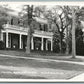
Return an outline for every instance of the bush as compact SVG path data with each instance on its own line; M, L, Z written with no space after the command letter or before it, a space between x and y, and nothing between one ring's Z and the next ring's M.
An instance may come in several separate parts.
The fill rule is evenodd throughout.
M60 52L60 48L59 44L54 42L53 50L55 53L59 53Z
M5 48L5 43L2 41L0 41L0 50L6 49Z
M66 44L63 40L62 42L62 53L65 53L66 51Z
M69 54L73 53L72 52L72 40L70 40L68 46L69 44Z
M79 55L84 55L84 45L82 37L81 37L77 39L76 42L76 54Z

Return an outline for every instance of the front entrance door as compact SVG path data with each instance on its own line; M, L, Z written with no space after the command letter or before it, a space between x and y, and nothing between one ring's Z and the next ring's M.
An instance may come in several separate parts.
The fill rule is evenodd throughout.
M19 35L17 34L11 34L11 48L15 49L19 49Z

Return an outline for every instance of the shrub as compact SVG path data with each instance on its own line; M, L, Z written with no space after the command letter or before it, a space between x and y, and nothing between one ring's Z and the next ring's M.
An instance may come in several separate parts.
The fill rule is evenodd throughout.
M66 51L66 44L63 40L62 42L62 53L65 53Z
M59 44L54 42L53 50L55 53L59 53L60 52L60 48Z
M0 41L0 50L6 49L5 48L5 43L2 41Z

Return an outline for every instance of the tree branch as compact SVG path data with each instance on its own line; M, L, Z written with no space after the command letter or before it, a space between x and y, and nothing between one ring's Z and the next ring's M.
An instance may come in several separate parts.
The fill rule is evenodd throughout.
M61 15L59 15L59 16L61 23L61 30L63 27L63 20L62 22L63 18L62 20Z
M66 25L65 26L63 29L64 32L65 28L69 26L70 22Z

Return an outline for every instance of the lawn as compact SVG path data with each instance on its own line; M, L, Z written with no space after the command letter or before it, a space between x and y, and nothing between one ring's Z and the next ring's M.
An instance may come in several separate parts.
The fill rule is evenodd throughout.
M0 78L9 78L20 79L18 78L23 79L69 79L78 75L84 72L84 66L82 65L72 64L61 62L48 62L39 60L29 59L16 58L4 57L0 57Z
M38 55L34 55L30 54L33 56L30 57L30 55L26 55L24 51L13 51L7 50L3 51L4 50L0 51L1 54L6 54L11 55L11 57L4 56L6 57L0 56L0 78L7 78L22 79L69 79L74 77L82 73L84 73L84 65L82 65L71 63L65 62L59 61L61 62L55 61L48 61L41 59L43 60L32 59L28 59L28 57L32 58L44 58L57 60L57 59L61 60L72 61L76 60L74 61L80 61L82 60L83 63L83 59L79 60L81 59L77 58L79 59L71 59L70 56L52 56L40 55L36 56ZM19 58L12 57L12 54L13 55L20 56ZM22 56L27 58L23 59L25 58L20 58Z

